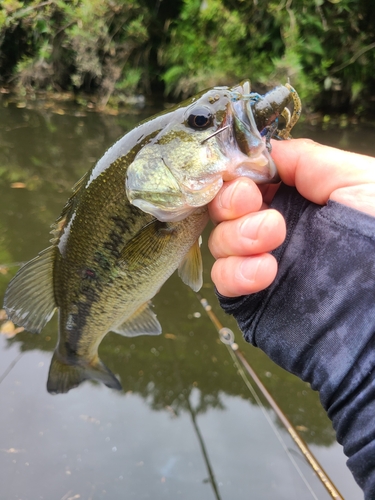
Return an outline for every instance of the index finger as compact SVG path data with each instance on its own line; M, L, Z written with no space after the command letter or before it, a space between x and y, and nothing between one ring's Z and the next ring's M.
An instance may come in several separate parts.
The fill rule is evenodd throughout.
M214 223L218 223L227 220L231 220L239 218L247 214L260 210L263 201L261 193L255 183L250 179L242 177L231 181L225 182L219 192L208 206L210 216Z

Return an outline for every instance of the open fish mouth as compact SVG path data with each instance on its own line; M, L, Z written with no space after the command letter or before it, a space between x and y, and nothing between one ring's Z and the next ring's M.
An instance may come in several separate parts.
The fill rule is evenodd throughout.
M229 106L229 110L224 126L228 124L227 133L218 134L218 140L223 150L230 159L226 169L223 173L223 180L227 181L241 176L249 178L258 184L279 182L279 178L276 166L272 159L265 140L261 135L256 123L251 102L251 98L254 94L250 92L250 83L247 81L230 90L231 100Z

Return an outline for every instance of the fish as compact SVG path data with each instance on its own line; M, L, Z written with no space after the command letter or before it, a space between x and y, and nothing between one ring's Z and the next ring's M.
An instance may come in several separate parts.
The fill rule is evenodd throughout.
M151 300L176 268L183 282L197 292L202 285L202 260L200 252L200 236L209 219L207 205L216 195L224 182L240 176L248 177L258 183L267 183L277 180L277 170L269 152L267 142L258 130L251 101L250 84L246 81L233 87L213 87L141 123L117 141L77 183L61 214L52 226L51 245L22 267L8 285L3 304L9 319L29 332L39 333L58 309L59 336L48 374L47 389L50 394L66 393L86 380L96 380L113 389L122 390L121 382L99 358L98 347L109 331L125 336L158 335L163 331L152 308Z

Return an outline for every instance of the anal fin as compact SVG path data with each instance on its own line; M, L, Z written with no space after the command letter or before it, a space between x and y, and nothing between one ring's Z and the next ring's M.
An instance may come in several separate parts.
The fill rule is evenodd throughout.
M151 309L151 303L147 302L139 307L133 315L121 324L111 329L114 332L124 336L133 337L143 335L157 335L161 334L162 330L161 326L155 314Z

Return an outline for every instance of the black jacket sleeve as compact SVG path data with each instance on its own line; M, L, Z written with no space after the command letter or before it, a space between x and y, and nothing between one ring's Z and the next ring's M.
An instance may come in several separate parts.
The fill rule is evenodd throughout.
M278 275L273 284L262 292L233 299L219 296L220 303L227 312L233 314L246 340L264 351L278 364L311 384L312 388L319 391L322 403L333 423L339 441L349 459L347 463L360 487L364 490L366 499L375 499L375 218L330 200L326 206L318 206L302 198L294 188L281 186L271 206L283 214L287 224L287 238L283 245L273 252L279 264Z

